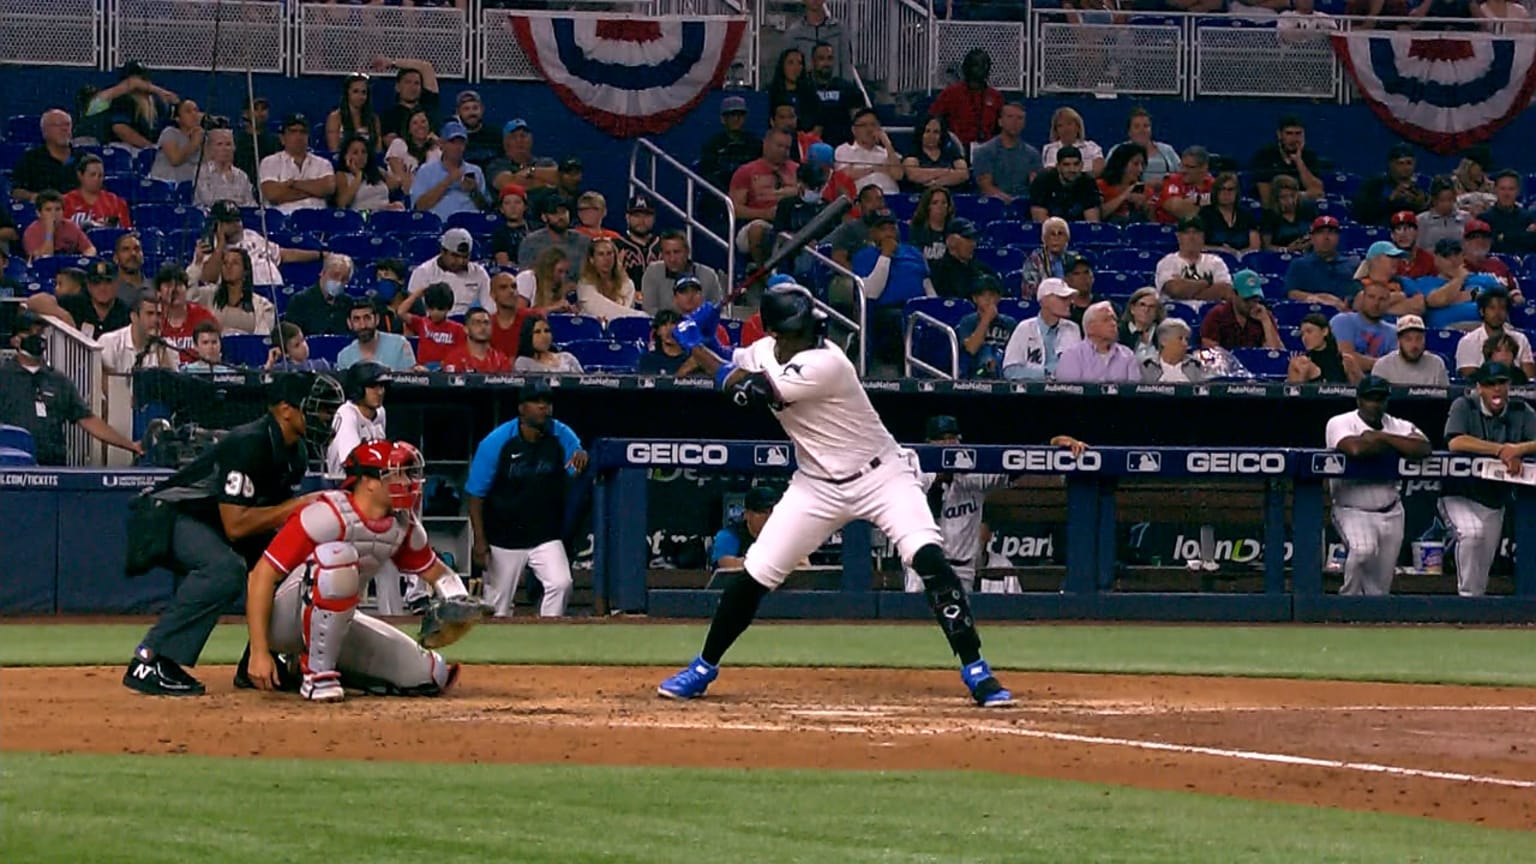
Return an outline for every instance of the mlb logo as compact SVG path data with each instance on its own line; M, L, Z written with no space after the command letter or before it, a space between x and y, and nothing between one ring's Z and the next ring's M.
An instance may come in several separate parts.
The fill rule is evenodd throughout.
M1161 454L1154 452L1134 452L1128 455L1127 470L1133 473L1159 473L1161 469Z
M1331 453L1319 453L1312 456L1312 470L1314 474L1329 475L1341 475L1345 472L1347 460L1343 454Z
M947 470L975 470L977 454L974 449L966 448L946 449L941 452L941 466Z
M760 445L755 448L754 459L755 465L765 467L787 467L790 463L788 447L783 445Z

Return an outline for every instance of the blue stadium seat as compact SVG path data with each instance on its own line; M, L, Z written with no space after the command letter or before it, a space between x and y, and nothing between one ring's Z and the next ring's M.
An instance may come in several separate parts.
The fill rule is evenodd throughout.
M89 240L102 256L110 255L120 237L131 232L126 228L98 228L86 232Z
M201 238L201 230L170 230L163 232L160 248L161 255L167 257L190 262L195 253L197 245Z
M1325 187L1327 193L1336 194L1348 199L1353 199L1363 182L1363 178L1359 175L1343 171L1325 175L1323 178Z
M631 372L635 370L642 352L640 346L631 342L616 342L603 339L584 339L565 343L562 349L574 355L585 371Z
M335 235L362 233L364 226L364 221L361 213L350 210L303 209L293 212L290 216L288 222L290 230L327 237Z
M739 346L741 343L744 322L738 319L724 319L719 323L726 331L729 342L725 347Z
M267 297L273 301L277 314L281 315L285 314L287 306L299 291L304 290L308 286L285 285L278 286L254 286L254 291L261 296ZM351 284L345 288L349 295L356 296L362 296L353 292Z
M1014 317L1016 321L1020 321L1037 316L1039 312L1038 302L1013 298L1002 298L999 302L999 313Z
M86 269L94 259L84 256L62 255L55 255L34 259L31 263L31 270L33 275L38 281L48 284L52 283L58 271L67 268Z
M959 360L951 346L948 334L953 332L953 325L947 325L940 327L926 321L919 320L913 326L910 357L928 364L947 373L953 368L951 363L958 364ZM924 372L914 367L913 372L915 376L926 377Z
M1198 333L1205 310L1204 304L1200 309L1196 309L1184 302L1166 302L1165 307L1167 318L1176 318L1185 322L1190 328L1192 333Z
M133 173L135 170L133 153L120 147L105 147L99 155L103 162L103 167L106 174L118 174Z
M311 261L279 264L279 268L285 284L297 286L308 286L316 283L319 279L323 266L320 261Z
M1122 237L1124 244L1144 251L1165 253L1176 250L1177 240L1175 226L1167 224L1153 223L1138 223L1126 226L1123 230Z
M618 318L609 321L607 327L608 338L617 342L648 344L650 340L651 318L634 316Z
M965 315L975 311L974 305L968 301L944 297L924 297L907 300L903 312L905 316L920 311L954 328Z
M23 451L30 454L36 454L35 445L33 437L28 430L22 427L12 425L0 424L0 447L9 448Z
M1289 355L1287 351L1258 348L1240 348L1232 351L1233 357L1243 364L1246 369L1258 377L1273 379L1285 379L1289 364Z
M1244 265L1238 257L1223 251L1207 251L1224 261L1228 268L1230 273L1234 273L1244 268Z
M310 335L306 340L309 344L312 358L325 360L334 365L336 358L340 351L353 341L353 337L346 335Z
M1513 273L1518 273L1522 270L1521 261L1518 256L1504 253L1491 253L1489 257L1501 262Z
M977 259L999 272L1005 272L1021 268L1029 255L1026 251L1017 247L1003 247L999 248L985 247L978 247L975 254Z
M1101 295L1127 297L1140 288L1148 286L1149 280L1138 274L1133 274L1114 271L1097 271L1094 277L1094 294Z
M0 171L11 171L29 147L25 143L9 142L0 143Z
M175 186L158 180L145 178L139 180L137 184L133 189L130 199L133 204L178 204L178 199Z
M1072 244L1092 244L1121 245L1123 241L1122 231L1120 227L1111 223L1095 222L1071 222L1069 227Z
M562 345L581 340L600 340L604 337L602 325L598 318L583 315L551 314L548 318L554 343Z
M140 228L153 228L168 234L177 231L190 231L200 233L203 229L207 217L200 209L167 203L141 203L135 205L131 211L135 227Z
M1509 323L1517 329L1528 332L1536 323L1536 307L1528 304L1509 306Z
M402 251L400 243L391 237L364 233L332 236L328 240L326 244L328 252L349 255L359 262L369 264L384 258L399 258Z
M271 241L277 243L281 248L300 249L315 251L324 250L324 243L316 236L292 230L279 232L275 232L269 235Z
M454 214L447 219L445 225L449 228L460 227L466 229L477 241L488 240L493 233L500 227L504 220L499 214L472 212L462 212Z
M1306 316L1313 314L1321 314L1330 319L1338 312L1337 308L1323 304L1289 301L1279 301L1271 304L1271 310L1275 318L1277 328L1282 330L1298 327Z
M34 454L15 448L0 447L0 466L9 467L23 467L37 465Z
M435 238L442 234L443 227L440 219L430 211L380 211L372 213L367 221L369 230L379 234L391 235L397 239L417 235L429 235Z
M7 141L33 146L42 142L40 115L13 115L7 118L5 137Z
M1461 331L1451 330L1429 330L1426 334L1426 350L1447 355L1454 357L1457 345L1465 334Z
M133 156L133 171L141 176L148 176L158 155L158 147L148 147Z
M408 265L413 267L438 255L441 248L441 239L437 236L413 237L405 243L405 261Z
M140 177L129 172L122 173L109 173L105 175L103 183L105 189L115 195L131 203L133 202L137 193Z
M164 242L164 232L154 228L145 228L136 226L135 231L141 242L146 258L158 259L167 257L162 250ZM146 270L146 274L152 271Z
M1005 214L1005 209L1002 201L995 198L972 195L957 195L953 196L956 216L969 219L977 224L987 224L1002 219Z
M1150 276L1154 271L1158 261L1165 253L1145 249L1137 247L1108 251L1096 261L1099 268L1137 275Z
M246 229L262 233L264 230L267 236L287 230L287 215L275 208L243 207L241 211L242 223Z
M268 336L248 334L232 334L222 337L222 358L226 365L241 367L262 367L265 363L270 346ZM313 343L311 338L311 350L313 351Z
M1008 219L994 221L984 228L984 236L995 246L1026 246L1033 248L1040 246L1040 225L1030 222L1020 222Z
M1263 276L1274 278L1283 278L1288 270L1290 262L1295 256L1290 253L1270 250L1261 250L1248 253L1243 259L1244 266Z
M904 223L909 223L915 211L920 195L894 195L885 197L885 203L890 212L899 220Z

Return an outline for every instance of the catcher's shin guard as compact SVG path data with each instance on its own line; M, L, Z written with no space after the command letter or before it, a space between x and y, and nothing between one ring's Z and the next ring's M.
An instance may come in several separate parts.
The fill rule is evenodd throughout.
M303 650L300 658L301 668L306 679L316 675L331 676L336 672L343 644L355 616L363 581L358 570L358 553L351 544L333 542L319 545L305 575L303 618Z

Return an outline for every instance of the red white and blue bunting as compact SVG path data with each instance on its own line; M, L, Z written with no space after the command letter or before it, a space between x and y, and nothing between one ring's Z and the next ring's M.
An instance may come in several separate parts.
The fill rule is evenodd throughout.
M1522 112L1536 93L1536 40L1529 38L1504 38L1481 34L1448 34L1430 37L1408 33L1376 31L1332 35L1334 49L1362 97L1381 120L1405 138L1440 154L1452 154L1487 140Z
M511 27L523 51L568 108L617 138L663 133L696 107L710 90L720 86L735 59L746 31L746 20L725 18L605 19L582 17L534 17L513 15Z

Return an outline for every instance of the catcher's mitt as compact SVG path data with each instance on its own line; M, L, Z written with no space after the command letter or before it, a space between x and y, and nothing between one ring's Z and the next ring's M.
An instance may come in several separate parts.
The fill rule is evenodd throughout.
M486 618L492 610L488 607L468 597L448 599L436 596L424 612L418 642L423 648L434 649L453 644L461 639L473 626Z

